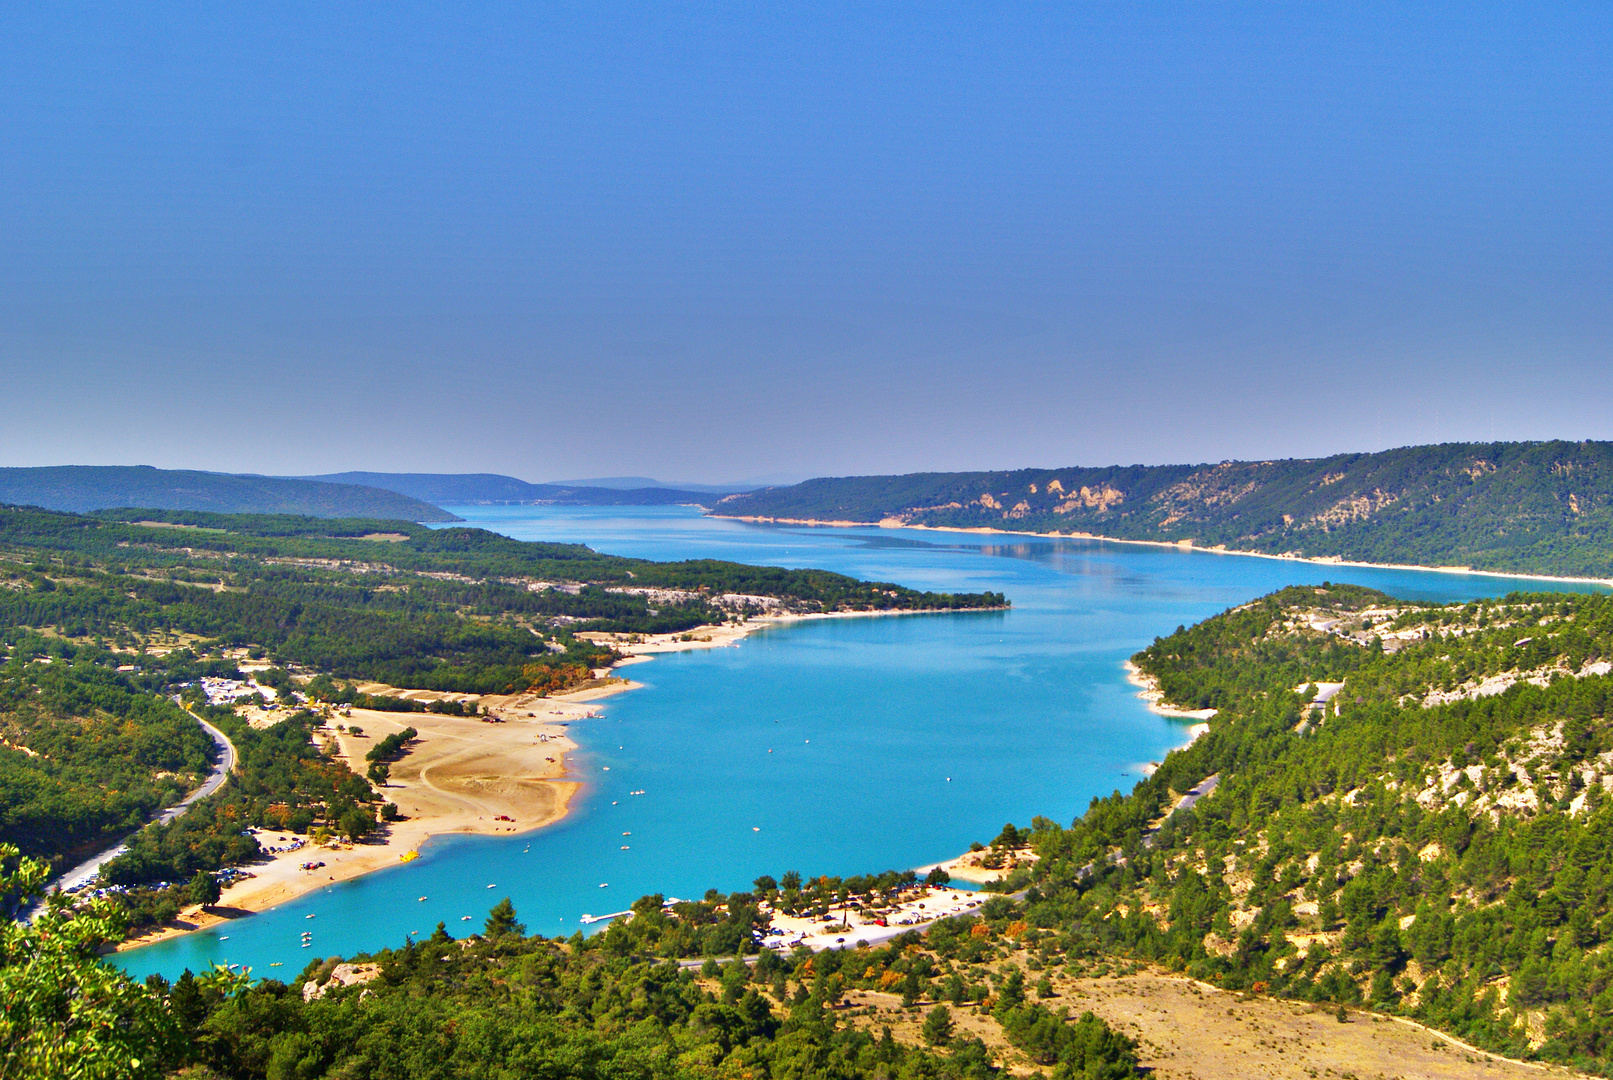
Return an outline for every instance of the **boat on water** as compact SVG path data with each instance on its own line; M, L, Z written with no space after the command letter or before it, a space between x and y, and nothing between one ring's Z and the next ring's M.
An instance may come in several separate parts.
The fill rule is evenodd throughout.
M419 857L419 852L415 850L409 850L399 855L399 861L405 863L412 861Z

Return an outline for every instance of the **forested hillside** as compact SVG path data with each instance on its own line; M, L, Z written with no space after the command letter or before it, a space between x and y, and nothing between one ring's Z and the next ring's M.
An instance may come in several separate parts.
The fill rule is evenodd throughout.
M432 935L369 956L316 958L288 982L225 968L137 985L89 957L86 945L117 935L119 912L104 900L45 916L33 932L15 927L1 958L0 1076L80 1075L105 1080L176 1075L195 1080L359 1078L434 1080L533 1076L572 1080L669 1080L698 1077L859 1080L982 1080L1005 1075L1004 1060L1066 1080L1126 1080L1137 1075L1135 1044L1089 1013L1071 1017L1043 977L1034 991L1025 975L1067 963L1061 936L1027 928L1016 905L1002 898L985 904L980 915L951 919L870 949L779 956L754 944L771 904L823 905L858 889L871 896L911 886L912 874L847 880L820 878L781 893L768 878L756 890L675 903L648 896L633 904L633 916L589 939L528 937L508 899L494 907L478 934L455 940L440 923ZM0 869L0 892L23 892L39 873L26 862L12 874ZM752 961L679 965L678 958L732 956L749 953ZM981 1019L972 1034L954 1020L966 1012ZM38 961L25 971L17 961L26 955Z
M1544 443L1446 444L1325 458L1195 465L1049 469L824 479L727 497L713 511L720 515L827 521L888 522L954 528L992 528L1170 542L1190 541L1198 546L1385 563L1455 566L1561 575L1613 576L1613 443Z
M1177 705L1218 709L1205 736L1176 754L1130 795L1100 800L1068 829L1040 819L1030 841L1040 860L1010 885L1031 887L1031 925L1072 928L1095 947L1165 963L1227 987L1403 1013L1507 1053L1573 1063L1600 1073L1613 1065L1613 787L1613 596L1527 594L1451 607L1408 604L1356 586L1293 587L1157 641L1133 660ZM1221 778L1215 794L1157 827L1179 793L1214 773ZM1336 695L1317 694L1320 683L1343 683Z
M169 678L195 677L195 664L152 662L159 675L116 671L116 660L105 663L30 663L14 651L11 661L0 667L0 841L16 844L24 854L45 857L84 855L141 827L157 810L178 801L205 778L215 750L211 739L177 705L155 691Z
M375 517L423 522L446 522L460 519L435 506L389 489L354 484L182 470L162 470L147 466L61 466L28 468L0 468L0 503L41 507L61 511L85 512L109 508L142 507L234 513L293 514L327 517Z

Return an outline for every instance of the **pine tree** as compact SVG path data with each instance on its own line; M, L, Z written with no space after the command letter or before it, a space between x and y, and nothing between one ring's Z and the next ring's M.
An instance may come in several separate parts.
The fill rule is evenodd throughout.
M950 1040L954 1025L949 1011L945 1005L937 1005L927 1016L922 1028L922 1036L926 1042L932 1045L941 1045Z
M526 927L516 919L516 911L510 899L506 897L491 909L485 924L484 935L490 939L510 934L525 935Z

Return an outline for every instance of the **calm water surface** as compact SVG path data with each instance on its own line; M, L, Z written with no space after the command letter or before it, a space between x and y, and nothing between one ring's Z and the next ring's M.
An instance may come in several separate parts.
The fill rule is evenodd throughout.
M706 558L823 569L925 589L1005 592L1012 611L827 620L758 632L734 647L662 656L631 669L646 688L601 701L602 718L572 725L583 749L569 764L586 785L564 823L512 839L453 837L429 842L417 861L319 891L280 908L117 957L136 977L228 961L287 978L314 956L351 955L427 934L442 920L456 936L479 926L489 906L508 894L532 932L570 935L581 914L619 911L647 892L686 897L743 888L762 873L852 874L938 862L1037 814L1068 822L1095 797L1136 783L1141 765L1185 741L1184 725L1149 714L1125 680L1121 662L1156 636L1287 584L1349 581L1417 600L1462 600L1542 585L1481 576L1337 567L1099 542L920 531L763 526L706 518L692 508L457 507L471 523L522 539L584 542L603 552L656 559ZM312 929L313 947L301 949L300 934Z

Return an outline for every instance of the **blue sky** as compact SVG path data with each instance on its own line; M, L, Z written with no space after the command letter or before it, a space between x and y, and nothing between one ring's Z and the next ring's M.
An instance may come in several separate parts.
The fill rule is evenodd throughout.
M1205 4L319 5L8 5L0 13L0 370L10 408L0 431L0 464L123 463L289 473L358 469L507 472L533 480L627 473L719 482L750 477L1313 455L1452 439L1613 437L1613 7L1602 5Z

